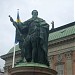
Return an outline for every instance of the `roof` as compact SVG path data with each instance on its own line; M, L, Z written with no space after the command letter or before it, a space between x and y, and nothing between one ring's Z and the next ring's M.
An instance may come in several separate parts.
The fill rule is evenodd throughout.
M15 47L15 51L19 51L20 50L19 45L16 45ZM10 49L8 53L12 53L14 51L14 47Z
M57 28L55 28L49 31L49 36L48 40L49 42L52 41L57 40L57 39L65 37L71 35L75 34L75 22L73 22L59 27ZM13 50L14 52L14 48L11 48L9 52L8 53L8 54L13 52ZM18 45L16 45L16 49L15 50L18 51L20 50Z
M74 34L75 34L75 26L72 26L58 31L53 32L49 34L49 41L51 41L64 37Z

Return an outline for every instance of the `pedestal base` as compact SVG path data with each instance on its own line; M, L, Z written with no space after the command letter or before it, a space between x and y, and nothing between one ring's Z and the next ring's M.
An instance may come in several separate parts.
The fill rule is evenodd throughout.
M57 75L57 72L56 71L51 69L47 67L41 66L37 66L33 65L35 66L19 66L11 69L10 71L10 75Z

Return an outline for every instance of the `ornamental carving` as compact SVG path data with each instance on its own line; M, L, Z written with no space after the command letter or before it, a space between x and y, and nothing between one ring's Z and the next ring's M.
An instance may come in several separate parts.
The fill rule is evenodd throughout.
M62 56L63 58L62 54L58 54L60 55L57 55L57 62L61 62L62 60Z
M48 58L49 62L52 62L54 58L54 56L49 56Z
M65 53L66 59L71 59L72 57L72 51L69 51Z

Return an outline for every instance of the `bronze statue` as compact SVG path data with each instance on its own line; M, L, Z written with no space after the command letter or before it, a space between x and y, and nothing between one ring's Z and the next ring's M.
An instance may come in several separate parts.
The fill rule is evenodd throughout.
M38 11L37 10L33 10L32 13L32 18L31 18L28 20L22 23L23 22L21 22L17 24L12 18L13 17L10 17L10 21L14 23L13 24L18 30L17 37L15 38L17 38L19 42L19 46L21 50L21 52L22 58L26 57L25 58L27 62L32 62L37 63L44 64L48 66L49 66L48 57L47 58L48 48L48 43L49 29L49 25L45 22L46 21L38 17Z

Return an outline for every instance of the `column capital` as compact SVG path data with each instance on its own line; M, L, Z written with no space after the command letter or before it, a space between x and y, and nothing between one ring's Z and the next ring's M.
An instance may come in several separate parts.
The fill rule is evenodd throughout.
M72 51L69 51L65 53L66 59L71 59L72 57Z
M63 57L62 54L58 54L57 57L57 62L61 62Z
M49 56L48 58L49 62L52 62L54 58L53 54L52 56Z

